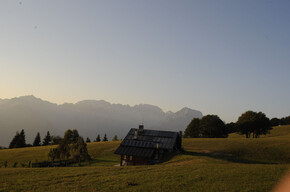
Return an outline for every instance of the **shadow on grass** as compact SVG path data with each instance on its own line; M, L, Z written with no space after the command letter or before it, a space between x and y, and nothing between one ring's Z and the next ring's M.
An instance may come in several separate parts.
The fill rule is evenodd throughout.
M212 153L200 152L184 151L183 154L186 155L196 156L203 157L208 157L221 160L224 160L236 163L254 164L276 164L278 163L268 162L252 160L245 159L223 153L213 152Z
M94 159L89 162L92 164L115 164L120 162L118 161L112 160L100 159Z

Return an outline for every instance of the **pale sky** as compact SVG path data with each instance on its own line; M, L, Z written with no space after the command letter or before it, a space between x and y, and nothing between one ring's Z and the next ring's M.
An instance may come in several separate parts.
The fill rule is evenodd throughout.
M200 111L204 114L216 114L226 122L235 121L246 110L263 111L269 118L290 116L290 1L244 0L200 0L179 1L163 0L129 0L115 1L105 0L101 1L71 0L0 0L0 98L10 98L31 94L54 103L75 102L86 99L105 100L109 102L133 105L144 103L160 106L164 111L176 111L186 106Z

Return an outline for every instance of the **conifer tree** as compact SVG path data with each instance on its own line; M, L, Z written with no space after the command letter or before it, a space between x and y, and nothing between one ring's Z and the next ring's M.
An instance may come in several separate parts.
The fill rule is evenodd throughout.
M86 143L90 143L91 141L87 136L86 141Z
M26 143L24 130L22 129L19 135L19 132L16 132L16 134L10 143L9 148L17 148L26 147Z
M33 146L40 146L41 144L41 140L39 132L38 132L36 137L35 138L34 143L33 141Z
M20 135L18 141L18 146L16 147L26 147L26 142L24 130L22 129L20 133Z
M20 136L18 131L17 130L16 134L10 143L9 148L16 148L17 144L18 139L19 141L19 136Z
M46 136L45 137L43 141L43 146L50 145L51 143L51 137L49 131L48 131Z
M103 140L104 141L108 141L107 136L105 133Z
M98 133L96 140L96 142L100 142L101 140L100 135Z

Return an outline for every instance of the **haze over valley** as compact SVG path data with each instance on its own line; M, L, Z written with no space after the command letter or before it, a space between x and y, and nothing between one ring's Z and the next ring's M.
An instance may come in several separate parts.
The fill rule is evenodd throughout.
M146 129L152 129L178 131L184 131L189 122L195 117L201 118L203 116L201 112L196 110L190 109L185 107L176 112L165 112L157 106L146 104L141 104L133 106L118 104L112 104L103 100L84 100L74 104L70 103L59 105L42 100L33 96L24 96L11 99L0 99L0 146L7 146L17 131L25 130L27 143L31 143L39 131L42 139L48 130L51 135L57 135L62 136L67 129L77 129L84 138L88 137L93 141L99 133L102 138L105 132L110 140L116 134L120 139L125 136L130 128L137 127L139 123L144 123Z

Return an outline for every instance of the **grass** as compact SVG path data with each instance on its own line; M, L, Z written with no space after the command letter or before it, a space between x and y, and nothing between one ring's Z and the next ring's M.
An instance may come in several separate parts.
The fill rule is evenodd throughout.
M122 167L106 166L84 167L54 168L39 168L35 169L19 168L15 169L11 168L1 170L0 184L0 191L94 191L209 191L259 191L263 192L271 190L279 178L288 167L284 165L251 165L217 162L218 161L208 162L204 162L194 158L190 161L150 166ZM131 182L136 184L136 186L128 186L126 182Z
M0 150L0 167L1 167L5 166L3 165L4 161L8 161L8 167L12 167L15 162L19 163L18 164L18 167L21 167L21 164L28 165L29 161L33 162L42 161L47 161L48 159L48 153L50 149L55 147L57 146L42 146L40 147L34 147L24 148L10 149ZM89 153L93 160L91 163L93 165L114 165L118 163L119 161L119 156L113 154L116 149L119 145L121 141L114 141L110 142L98 142L88 143L88 149Z
M246 139L242 137L232 137L224 139L183 139L183 145L186 152L175 156L170 160L161 164L150 166L118 167L112 165L119 164L119 156L112 154L121 142L108 142L92 143L88 144L88 149L90 154L94 160L91 164L80 167L48 168L9 168L0 168L0 191L94 191L205 191L209 192L218 191L240 192L261 191L270 191L277 182L290 167L290 158L289 154L290 144L290 126L281 126L273 129L270 135L257 139ZM27 161L37 159L39 161L47 159L47 153L52 146L15 149L0 150L0 162L7 160L10 166L16 161L20 164ZM128 186L127 182L137 184L133 186Z

